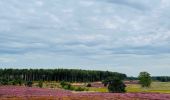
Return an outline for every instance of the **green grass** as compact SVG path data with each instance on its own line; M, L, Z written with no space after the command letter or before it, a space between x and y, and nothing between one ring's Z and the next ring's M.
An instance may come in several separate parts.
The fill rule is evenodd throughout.
M104 87L100 88L93 87L89 87L88 89L89 91L98 92L108 92L108 89Z
M44 83L43 81L43 87L41 88L51 88L56 89L61 88L60 83L58 82L53 81L49 82L45 81ZM38 87L38 81L35 81L33 85L34 87Z
M138 84L133 84L127 85L126 89L128 93L129 92L150 92L165 93L170 93L170 82L152 82L151 87L147 88L143 88Z

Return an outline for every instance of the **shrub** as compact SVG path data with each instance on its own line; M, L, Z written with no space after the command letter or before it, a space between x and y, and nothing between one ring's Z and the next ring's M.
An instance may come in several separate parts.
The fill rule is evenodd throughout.
M87 87L91 87L92 86L89 82L86 86Z
M63 81L61 81L60 84L63 88L65 85L67 85L67 83Z
M23 80L19 79L18 82L19 85L21 86L23 84Z
M69 90L70 90L71 86L71 84L63 81L59 84L63 87L62 88Z
M26 86L31 87L32 87L33 82L31 81L27 81L26 84Z
M70 84L70 83L62 81L60 84L61 85L63 89L77 91L85 91L86 90L87 92L88 89L81 87L75 87Z
M41 79L38 83L38 87L42 88L43 86L43 81Z
M12 85L17 85L18 84L17 80L13 80L11 81Z
M111 78L108 78L105 82L105 84L108 84L108 88L109 92L116 93L122 93L126 92L125 88L126 86L123 82L119 77L115 77Z
M8 85L9 83L7 79L5 78L1 78L0 80L0 84L3 85Z

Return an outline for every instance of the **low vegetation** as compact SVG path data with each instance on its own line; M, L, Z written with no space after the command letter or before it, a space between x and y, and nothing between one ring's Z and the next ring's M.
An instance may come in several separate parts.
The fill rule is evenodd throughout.
M70 83L62 81L60 84L63 89L77 91L88 91L88 89L84 87L76 86L72 86Z
M41 79L38 83L38 85L41 89L43 86L43 81Z
M125 88L126 86L121 79L122 78L116 77L111 77L107 78L107 79L103 81L105 87L106 86L108 85L108 88L109 92L114 93L122 93L126 92Z

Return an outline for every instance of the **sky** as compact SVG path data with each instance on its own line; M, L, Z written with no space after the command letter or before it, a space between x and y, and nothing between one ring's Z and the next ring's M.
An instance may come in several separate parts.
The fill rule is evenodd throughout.
M0 3L0 68L58 68L97 70L109 71L125 73L129 76L137 76L142 71L146 71L153 75L159 76L162 75L166 76L170 74L170 4L170 0L1 0Z

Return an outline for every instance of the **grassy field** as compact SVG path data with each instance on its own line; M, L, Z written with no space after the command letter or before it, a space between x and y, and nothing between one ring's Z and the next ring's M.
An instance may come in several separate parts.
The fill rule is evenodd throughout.
M126 88L126 91L129 92L134 92L132 93L139 92L151 92L156 93L154 92L159 93L170 93L170 82L152 82L151 87L149 88L143 88L138 84L128 84ZM43 88L50 88L57 89L62 87L58 84L60 83L54 82L44 82ZM101 88L95 87L88 87L88 91L91 92L108 92L108 89L105 87L99 87ZM37 83L35 83L34 85L36 88L37 84Z
M149 88L143 88L138 84L133 84L127 85L126 89L128 93L129 92L151 92L166 93L170 93L170 82L152 82L151 87Z
M90 87L88 89L89 91L98 92L108 92L108 89L103 87L102 88Z

